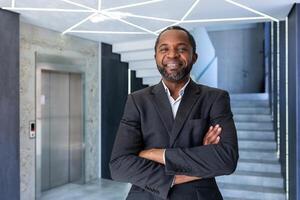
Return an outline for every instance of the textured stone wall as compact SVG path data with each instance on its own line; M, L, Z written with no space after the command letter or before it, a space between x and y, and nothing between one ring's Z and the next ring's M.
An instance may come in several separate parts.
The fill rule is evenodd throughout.
M29 121L34 120L36 115L35 104L35 83L36 79L35 60L35 53L42 54L48 54L66 57L74 57L82 59L85 65L81 66L85 74L85 95L84 99L85 103L85 179L87 181L97 178L99 173L99 98L98 53L98 43L72 36L65 35L42 28L27 24L21 22L20 27L20 164L21 186L21 200L31 200L35 199L35 139L29 139Z

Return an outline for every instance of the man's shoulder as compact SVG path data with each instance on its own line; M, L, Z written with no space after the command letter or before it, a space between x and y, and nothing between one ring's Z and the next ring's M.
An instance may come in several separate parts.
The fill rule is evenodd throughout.
M135 97L142 96L150 94L154 86L150 86L139 90L137 90L129 94Z
M200 91L204 93L205 94L209 95L213 95L228 94L228 91L218 88L209 86L208 85L198 84L197 82L197 87L199 87Z

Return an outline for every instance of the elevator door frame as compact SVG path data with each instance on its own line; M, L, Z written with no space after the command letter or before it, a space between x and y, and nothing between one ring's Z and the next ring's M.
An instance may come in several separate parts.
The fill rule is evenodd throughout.
M85 94L85 90L84 86L85 80L85 71L79 70L80 66L65 64L60 64L48 62L36 62L36 98L35 96L36 104L36 126L35 149L35 178L36 182L35 187L35 198L36 200L40 199L42 192L41 185L42 171L41 173L42 156L41 154L42 150L41 141L42 143L41 136L41 126L42 128L41 119L41 97L42 75L42 71L45 71L59 73L68 73L79 74L81 75L82 91L82 136L83 143L82 146L82 173L81 182L84 183L85 179L85 122L85 102L84 98Z

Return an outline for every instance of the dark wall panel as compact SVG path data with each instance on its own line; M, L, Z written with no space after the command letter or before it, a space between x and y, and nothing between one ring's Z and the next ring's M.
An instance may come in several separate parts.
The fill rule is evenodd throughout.
M112 49L111 45L106 44L102 43L101 48L102 55L101 57L102 61L101 68L102 66L101 87L101 102L102 106L101 121L101 164L102 178L111 179L109 168L109 163L112 149L118 127L122 116L128 93L128 64L120 61L120 55L112 53Z
M289 141L289 195L290 199L300 199L299 192L299 186L300 176L299 178L300 157L299 159L300 154L299 150L300 140L299 134L300 134L300 98L300 67L298 59L300 58L300 32L299 28L300 24L300 4L295 4L292 9L288 16L288 119Z
M19 111L19 16L18 14L0 9L0 112L0 162L1 160L0 169L0 200L17 200L20 198L19 155Z
M138 78L136 77L136 73L135 71L131 71L131 92L133 92L144 88L148 86L147 85L143 85L142 78Z
M286 83L286 43L285 41L286 37L285 30L286 26L285 25L285 21L281 21L280 24L280 34L279 32L280 38L279 44L280 54L280 69L279 75L280 77L279 93L280 103L279 101L280 106L279 110L280 114L280 119L279 117L280 123L280 161L282 168L282 174L284 178L285 181L286 179Z

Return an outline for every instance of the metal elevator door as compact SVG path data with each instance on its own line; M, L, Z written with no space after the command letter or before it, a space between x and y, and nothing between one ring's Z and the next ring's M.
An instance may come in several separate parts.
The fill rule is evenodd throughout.
M41 189L43 191L72 182L82 181L83 176L83 127L82 84L81 75L73 73L64 73L42 70L41 83L41 144Z

